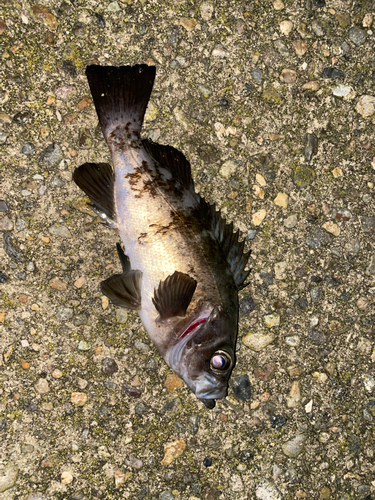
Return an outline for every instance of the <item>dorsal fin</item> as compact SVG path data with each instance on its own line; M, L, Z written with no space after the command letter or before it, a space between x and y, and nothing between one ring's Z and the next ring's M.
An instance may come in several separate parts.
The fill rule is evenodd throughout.
M157 144L145 139L142 142L143 147L152 158L163 167L169 170L175 179L178 179L186 189L194 189L194 185L191 173L191 167L189 162L186 158L183 153L171 146Z
M184 316L194 294L197 284L196 280L188 275L177 271L172 274L163 281L161 281L158 287L154 292L153 303L159 314L161 321L175 316Z
M111 166L106 163L86 163L75 169L73 175L73 179L80 189L84 191L91 200L107 217L113 221L115 220L114 193L114 189L115 175Z
M234 233L233 230L233 224L232 222L228 224L222 216L220 210L216 210L215 204L209 204L200 196L200 209L202 213L202 216L206 217L211 223L211 229L223 252L227 261L230 266L233 278L238 291L247 286L246 279L250 272L250 270L244 270L248 261L251 251L244 253L245 241L239 242L238 239L240 234L239 230Z

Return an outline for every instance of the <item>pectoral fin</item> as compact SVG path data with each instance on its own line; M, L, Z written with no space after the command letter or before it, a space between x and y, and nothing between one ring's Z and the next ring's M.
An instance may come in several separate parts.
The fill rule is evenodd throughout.
M196 280L192 278L189 275L176 271L172 275L168 276L164 281L161 281L158 287L154 292L153 303L159 314L161 321L175 316L184 316L194 294L197 284Z
M108 297L113 304L121 307L136 310L141 308L141 286L142 272L138 270L130 270L123 273L114 275L101 283L101 292Z
M76 169L73 174L73 180L87 195L102 213L112 221L115 221L114 190L115 175L111 166L105 163L85 163Z

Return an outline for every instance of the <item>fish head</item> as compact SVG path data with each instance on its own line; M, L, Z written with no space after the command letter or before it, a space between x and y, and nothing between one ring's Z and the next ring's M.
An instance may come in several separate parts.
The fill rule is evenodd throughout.
M227 395L228 382L235 363L235 346L237 330L238 311L227 311L220 307L215 307L209 311L205 310L197 317L193 318L188 327L184 330L168 353L168 362L174 371L181 377L196 396L209 408L214 408L215 400L223 398Z

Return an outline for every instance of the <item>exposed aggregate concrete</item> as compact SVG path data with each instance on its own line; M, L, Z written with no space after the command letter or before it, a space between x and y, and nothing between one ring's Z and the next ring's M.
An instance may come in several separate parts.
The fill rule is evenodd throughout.
M374 0L176 1L117 0L112 2L52 0L40 4L7 0L0 4L0 232L0 499L208 499L311 499L366 500L375 499L375 213L374 209L375 157L375 51ZM136 314L113 307L99 291L100 282L121 269L114 249L119 237L102 223L70 178L75 167L86 161L109 161L109 154L98 125L84 71L87 64L133 64L146 62L157 66L156 80L143 131L152 140L180 148L190 160L197 189L241 229L252 250L251 285L240 293L241 307L237 359L227 399L208 411L167 368L145 333Z

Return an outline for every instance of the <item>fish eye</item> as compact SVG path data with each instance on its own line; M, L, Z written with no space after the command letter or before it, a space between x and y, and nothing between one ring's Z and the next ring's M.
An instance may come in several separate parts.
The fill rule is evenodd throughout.
M220 351L215 352L210 361L210 366L211 370L217 373L222 373L228 371L228 370L232 365L232 360L229 354L225 351L220 350Z

